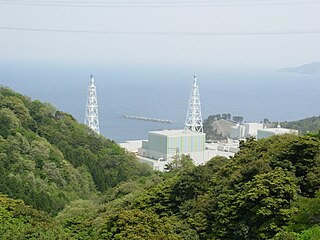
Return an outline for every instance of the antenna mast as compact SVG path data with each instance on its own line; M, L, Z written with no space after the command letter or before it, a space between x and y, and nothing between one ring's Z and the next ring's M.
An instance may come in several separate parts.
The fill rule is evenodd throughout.
M88 90L87 104L86 107L85 124L89 127L94 131L99 134L100 134L99 125L98 111L97 96L96 88L94 84L94 76L92 75L90 75L91 81L90 79L90 84Z
M200 99L199 88L197 84L197 76L198 75L194 74L194 79L190 95L187 112L185 124L185 130L189 130L195 132L203 132L202 116L201 111L201 106Z

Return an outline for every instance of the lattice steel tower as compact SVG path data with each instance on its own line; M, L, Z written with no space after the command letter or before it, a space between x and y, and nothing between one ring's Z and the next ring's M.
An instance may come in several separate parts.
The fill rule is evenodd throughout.
M199 92L199 88L197 84L197 76L198 75L194 74L194 79L190 95L187 112L185 124L185 130L189 130L195 132L203 132L203 127L201 109L200 96Z
M94 84L94 77L95 76L91 75L90 85L88 91L87 103L86 107L85 124L97 133L100 134L99 125L98 111L97 96L96 88Z

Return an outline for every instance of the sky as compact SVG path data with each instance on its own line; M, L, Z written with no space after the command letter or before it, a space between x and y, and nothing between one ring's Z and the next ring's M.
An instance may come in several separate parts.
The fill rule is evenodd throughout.
M147 1L137 0L130 0L122 1L115 7L110 7L111 0L90 1L70 0L0 0L0 64L39 64L44 66L48 64L91 66L137 66L141 68L159 66L178 66L182 67L199 66L210 69L215 67L232 68L280 68L300 65L320 60L320 0L237 0L210 0L206 0L198 2L191 0L168 0L164 1L154 0ZM3 28L27 28L81 31L97 31L101 33L58 32L9 30L3 29ZM273 33L269 35L206 35L212 33ZM313 34L279 35L274 33L279 32L296 32L299 31L319 31ZM79 2L85 2L88 7L80 6ZM101 2L104 7L94 7ZM154 7L148 6L154 2ZM61 2L59 6L53 4Z

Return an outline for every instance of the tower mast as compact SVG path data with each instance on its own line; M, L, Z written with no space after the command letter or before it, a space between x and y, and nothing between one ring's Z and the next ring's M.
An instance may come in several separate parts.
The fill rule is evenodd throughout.
M88 93L86 109L85 120L85 124L89 127L94 131L99 134L100 134L99 125L98 110L97 95L96 88L94 84L94 76L92 75L90 75L91 81L90 79L90 84L88 89Z
M195 132L203 132L203 127L201 109L200 96L199 92L199 88L197 84L197 76L198 75L194 74L194 79L192 87L190 94L187 112L185 124L185 130L189 130Z

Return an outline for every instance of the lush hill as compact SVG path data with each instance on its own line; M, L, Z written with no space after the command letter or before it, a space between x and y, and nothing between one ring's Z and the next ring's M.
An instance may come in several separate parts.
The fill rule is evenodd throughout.
M299 132L303 133L312 132L318 132L320 129L320 119L319 115L318 117L313 116L315 117L312 117L296 121L286 122L282 122L281 125L282 127L294 129L299 130Z
M42 239L55 239L57 240L68 239L68 235L59 223L54 219L47 213L40 211L35 210L30 207L25 205L22 200L14 200L7 197L3 195L0 195L0 218L1 222L0 227L0 235L1 239Z
M32 100L1 87L0 98L0 191L10 196L0 195L0 236L4 239L179 239L245 240L250 239L297 240L320 240L320 134L316 133L298 136L290 135L275 136L257 141L252 139L241 143L239 152L232 158L217 157L200 166L194 166L189 156L178 157L168 165L169 172L152 174L147 166L139 164L132 155L126 153L116 144L94 133L84 125L79 124L68 114L55 110L51 105ZM20 198L33 207L57 214L53 216L27 206L20 200L11 199Z
M121 184L107 192L97 201L75 201L57 215L56 219L71 237L77 239L219 239L234 240L257 239L285 239L289 240L320 239L319 215L320 203L320 135L312 136L302 136L284 135L258 141L252 140L241 144L241 150L231 159L216 157L203 166L192 166L190 157L184 156L171 165L171 172Z
M252 140L241 144L241 150L231 159L216 157L203 166L193 166L190 157L183 156L170 165L171 172L140 178L134 181L123 182L114 188L108 190L101 196L93 199L72 201L54 218L25 206L23 203L0 195L0 217L1 221L0 234L5 232L8 240L14 236L31 236L35 239L170 239L210 239L243 240L248 239L301 240L320 240L320 191L320 135L310 136L300 136L284 135L258 141Z
M96 134L84 125L77 123L71 115L57 110L50 104L32 100L1 86L0 92L0 192L14 198L22 199L28 204L45 211L56 213L63 208L65 204L72 200L91 197L100 191L102 192L122 182L139 176L150 175L151 170L148 166L138 163L135 156L127 153L114 142Z

